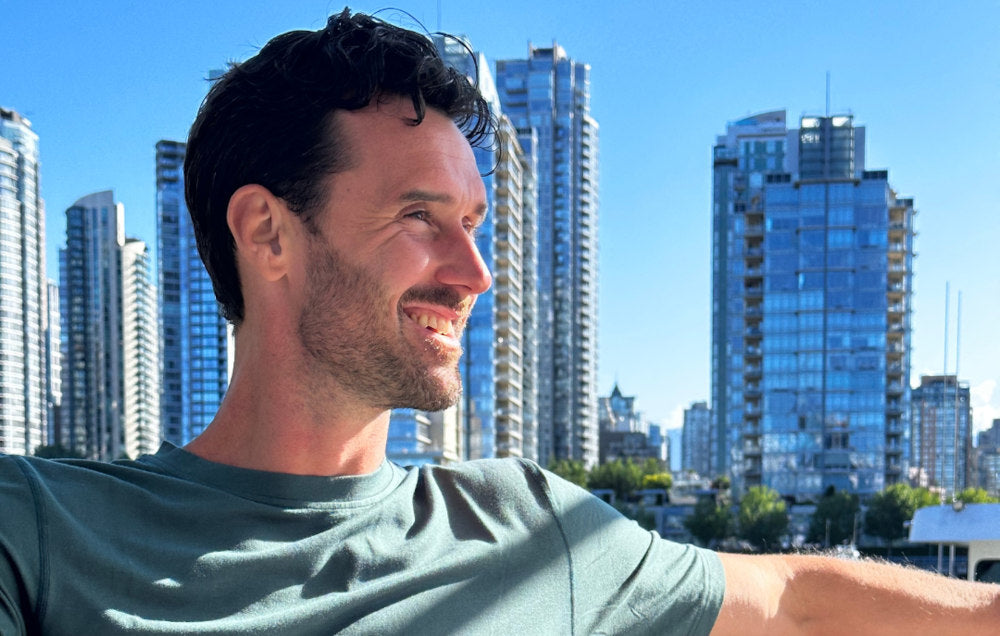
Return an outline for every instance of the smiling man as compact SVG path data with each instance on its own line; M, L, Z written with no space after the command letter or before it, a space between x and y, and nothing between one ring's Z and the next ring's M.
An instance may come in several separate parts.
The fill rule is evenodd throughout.
M445 66L426 37L345 10L321 31L282 34L214 84L191 130L185 169L188 201L200 249L224 313L236 327L236 357L230 389L212 425L184 449L166 445L153 455L114 464L0 457L0 634L144 634L629 633L988 633L998 629L997 590L882 566L815 558L731 556L671 543L645 531L593 496L524 460L491 460L448 467L401 468L384 460L389 411L393 407L444 409L460 395L460 337L477 295L489 288L490 276L473 239L486 214L486 196L469 144L486 140L492 126L486 104L466 78Z

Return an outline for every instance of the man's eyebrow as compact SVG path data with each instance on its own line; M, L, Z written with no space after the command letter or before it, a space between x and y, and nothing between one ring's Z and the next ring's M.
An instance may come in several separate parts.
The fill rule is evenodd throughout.
M454 203L454 198L449 194L442 192L435 192L424 190L417 189L408 191L400 195L399 202L435 202L449 204ZM488 207L485 202L476 207L473 213L478 217L480 222L486 217Z

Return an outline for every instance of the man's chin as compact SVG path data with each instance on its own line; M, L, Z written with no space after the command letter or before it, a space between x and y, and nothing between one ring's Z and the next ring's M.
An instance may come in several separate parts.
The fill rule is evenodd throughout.
M461 396L461 381L457 381L440 384L435 387L423 387L423 391L419 391L419 395L412 395L402 404L397 407L414 409L431 412L444 410L456 404Z

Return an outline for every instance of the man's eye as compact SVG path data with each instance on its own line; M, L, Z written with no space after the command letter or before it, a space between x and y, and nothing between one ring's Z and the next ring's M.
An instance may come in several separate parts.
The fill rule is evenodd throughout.
M417 220L426 222L430 220L430 215L427 211L423 210L418 210L413 212L412 212L405 215L405 218L409 218Z

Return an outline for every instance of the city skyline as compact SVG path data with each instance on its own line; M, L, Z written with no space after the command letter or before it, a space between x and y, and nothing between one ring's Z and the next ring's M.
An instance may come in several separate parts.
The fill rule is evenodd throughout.
M917 210L912 385L922 376L955 372L956 291L962 290L962 331L958 377L970 385L976 430L987 428L1000 413L995 321L1000 312L1000 262L991 245L1000 233L997 215L997 157L1000 46L991 38L1000 16L996 3L971 3L957 16L953 8L911 3L849 4L836 13L820 12L819 6L785 7L779 15L760 8L707 3L675 3L666 11L650 3L617 4L614 13L588 2L594 10L565 15L557 5L512 2L502 15L459 14L458 3L397 2L430 29L463 34L492 61L526 56L529 41L543 48L555 41L592 68L592 114L601 124L599 372L597 394L608 395L616 379L651 421L679 427L683 408L709 397L710 355L711 172L707 167L713 141L726 121L775 108L787 109L790 119L826 111L825 75L831 76L831 113L852 111L869 130L867 167L887 170L901 197L914 197ZM0 105L25 115L40 138L42 196L46 203L49 277L66 233L62 212L84 194L112 187L127 209L127 234L155 244L155 143L162 138L182 141L205 90L207 73L227 61L245 59L272 36L292 28L318 28L334 7L318 4L273 7L264 3L133 7L119 1L52 9L4 4L2 11L9 28L9 62L0 78ZM952 285L949 366L944 370L944 282ZM352 9L373 11L380 5L360 1ZM406 24L396 11L384 17Z

